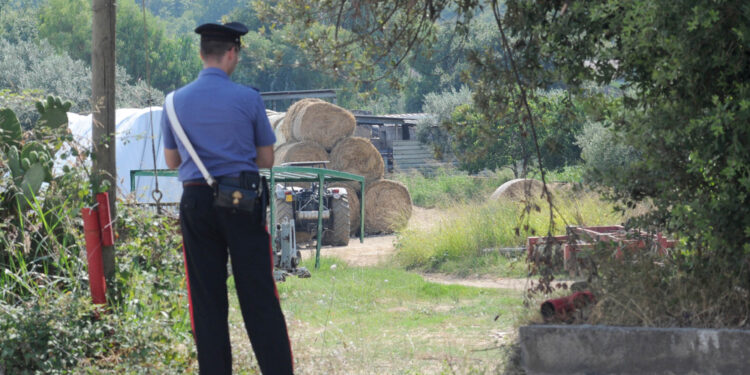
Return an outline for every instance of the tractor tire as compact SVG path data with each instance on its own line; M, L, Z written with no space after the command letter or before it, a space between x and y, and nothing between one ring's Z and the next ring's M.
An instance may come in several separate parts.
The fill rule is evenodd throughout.
M348 246L350 235L350 210L347 196L342 196L338 199L333 199L332 202L331 212L332 216L332 225L324 231L322 245L340 246Z
M275 205L275 224L278 224L282 222L285 217L289 220L293 220L294 216L292 202L287 202L283 199L276 198Z

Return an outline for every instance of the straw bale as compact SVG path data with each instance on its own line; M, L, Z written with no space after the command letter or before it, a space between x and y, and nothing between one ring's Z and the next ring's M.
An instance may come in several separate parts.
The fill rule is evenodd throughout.
M352 113L343 108L331 103L321 101L319 102L311 102L303 106L296 115L293 116L292 127L292 138L299 140L308 140L316 142L323 146L326 150L330 151L334 146L338 140L352 135L356 126L356 120Z
M527 190L530 198L534 199L540 198L543 188L542 182L534 179L514 179L504 183L493 192L490 198L492 200L496 200L501 199L513 201L521 201L527 199Z
M323 100L315 98L304 98L294 103L287 109L286 114L283 120L278 126L280 127L285 139L292 141L298 140L293 137L292 130L292 125L296 116L297 116L302 108L303 107L310 103L320 102L324 102Z
M332 149L330 155L330 167L335 170L347 172L365 177L367 185L373 181L380 179L384 176L384 163L382 157L379 152L371 143L368 139L357 137L348 137L340 140Z
M405 185L399 182L390 180L383 179L374 182L366 187L365 200L365 232L369 234L387 233L391 233L396 229L406 224L411 216L412 212L412 203L410 195Z
M276 137L276 142L274 148L276 152L282 145L287 144L287 140L281 130L281 127L278 127L274 129L274 133Z
M315 161L328 161L329 157L327 152L321 146L314 142L304 141L306 142L295 142L282 144L279 148L275 150L275 159L274 164L279 165L283 163L292 162Z

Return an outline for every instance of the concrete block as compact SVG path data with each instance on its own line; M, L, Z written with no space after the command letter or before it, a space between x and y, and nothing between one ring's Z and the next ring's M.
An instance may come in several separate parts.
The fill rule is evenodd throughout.
M519 332L522 354L522 365L529 374L750 374L750 330L679 328L656 328L577 325L533 325L521 327Z

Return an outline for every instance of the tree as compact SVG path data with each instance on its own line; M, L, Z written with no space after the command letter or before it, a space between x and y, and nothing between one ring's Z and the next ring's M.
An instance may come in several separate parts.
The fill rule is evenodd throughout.
M74 59L86 62L91 62L91 26L92 14L90 1L82 0L49 0L39 11L39 37L48 40L58 53L66 53Z
M29 129L39 116L33 104L48 95L57 96L72 102L71 112L87 112L91 110L90 100L91 94L91 72L86 63L72 59L66 54L57 54L54 48L45 41L37 43L26 41L12 43L0 38L0 71L4 72L0 77L0 87L10 88L0 91L0 106L12 109L17 115L23 127ZM147 88L144 82L130 84L131 79L122 68L118 67L116 74L117 86L117 95L116 102L119 107L127 107L142 106L146 105ZM162 93L152 90L154 98L162 98Z
M750 270L750 156L746 151L750 135L750 48L748 42L750 15L743 1L708 2L662 1L569 2L565 8L552 3L508 2L508 18L513 24L513 31L520 40L538 40L539 48L529 58L555 62L555 70L564 81L575 85L591 80L606 84L621 78L625 83L624 109L609 115L616 129L624 134L625 141L640 154L640 159L629 168L604 177L602 183L613 187L617 198L628 201L652 198L657 207L661 224L680 234L703 264L729 269L729 275L749 274Z
M320 24L328 26L331 39L323 42L322 34L300 34L316 46L307 52L333 54L347 61L356 58L347 50L357 42L368 51L357 59L361 61L387 55L394 66L400 62L402 53L419 43L432 42L434 29L421 22L433 23L447 8L458 11L456 32L465 33L469 21L481 6L493 13L503 47L500 51L491 47L469 54L475 76L473 88L475 107L489 122L504 118L515 109L524 109L519 122L525 126L520 135L532 137L536 146L540 143L536 134L539 120L530 111L537 90L563 85L574 95L584 97L589 94L581 87L591 82L601 85L623 82L623 107L605 114L615 129L640 158L625 168L602 178L601 183L611 189L614 197L630 204L649 198L656 207L649 223L668 229L679 236L686 249L684 266L692 277L722 277L727 290L738 286L730 281L740 280L744 291L750 290L750 155L747 151L750 137L750 12L744 1L626 0L561 1L508 0L503 4L496 0L490 2L421 0L396 3L322 0L313 3L291 0L280 0L274 3L279 17L302 26ZM351 36L339 38L340 28L352 31Z
M198 56L197 41L196 37L181 36L176 39L170 39L166 37L164 23L147 11L145 16L141 7L137 6L133 0L118 1L117 16L117 63L125 68L128 73L136 80L145 80L149 79L152 86L161 90L170 91L192 80L200 70L201 64ZM146 71L147 66L146 59L148 55L150 71Z
M294 37L294 44L311 57L316 66L328 70L337 76L355 82L365 87L388 77L388 73L397 68L405 61L415 46L434 39L434 23L448 2L443 0L423 0L404 2L394 2L385 0L369 1L342 1L324 0L311 2L295 0L281 0L270 2L253 0L251 4L261 19L268 23L285 25Z
M519 118L524 115L521 108L512 108L504 118L490 120L471 105L462 105L454 111L451 119L442 124L450 136L453 151L460 161L463 168L473 173L486 169L510 168L516 177L525 177L530 165L522 162L534 147L531 138L518 131L519 127ZM538 139L541 147L541 155L543 167L554 170L560 169L567 165L577 164L580 160L580 148L575 142L575 137L582 129L582 109L580 103L572 103L564 92L558 90L536 94L532 103L532 114L539 119L537 130Z
M5 39L10 42L29 41L36 40L38 36L37 21L38 16L36 10L30 7L25 8L15 9L9 5L3 5L0 1L0 37Z
M116 56L118 65L123 66L133 80L131 83L148 78L146 72L146 40L148 45L150 64L151 86L164 91L171 90L192 80L200 69L200 61L198 57L197 38L186 36L171 39L166 36L164 23L146 11L145 20L142 10L133 0L118 1L116 31ZM91 3L86 0L51 0L40 9L39 34L40 38L47 39L60 53L65 52L75 59L90 63L91 59Z

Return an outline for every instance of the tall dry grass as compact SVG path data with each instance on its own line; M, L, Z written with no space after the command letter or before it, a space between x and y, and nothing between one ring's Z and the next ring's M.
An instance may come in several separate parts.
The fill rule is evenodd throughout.
M525 246L527 237L564 234L566 225L609 225L623 223L623 214L615 211L614 205L601 200L596 193L571 191L558 193L553 202L554 209L551 214L546 200L535 199L530 206L517 202L503 201L456 204L448 209L447 219L430 228L405 228L398 235L396 262L402 267L427 271L438 271L462 274L475 273L496 273L507 276L524 276L526 267L517 263L515 269L508 268L516 262L498 255L494 250L500 248L516 248Z

